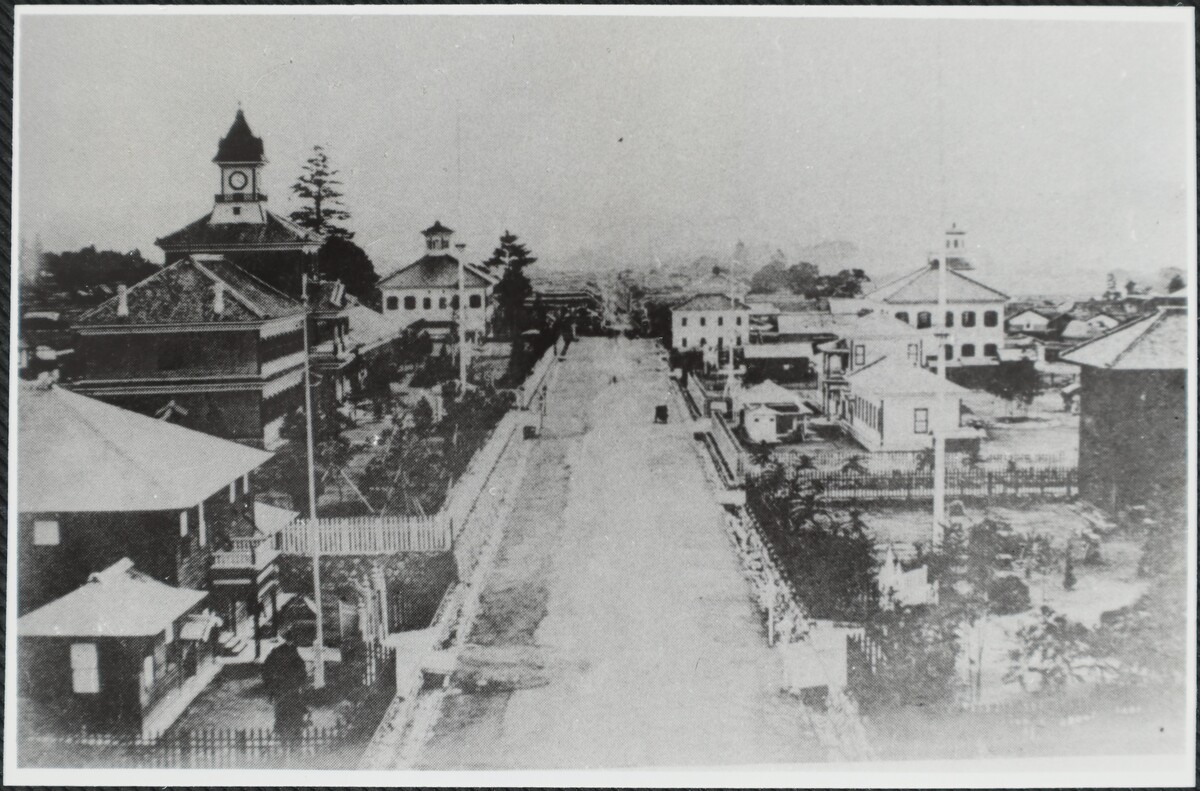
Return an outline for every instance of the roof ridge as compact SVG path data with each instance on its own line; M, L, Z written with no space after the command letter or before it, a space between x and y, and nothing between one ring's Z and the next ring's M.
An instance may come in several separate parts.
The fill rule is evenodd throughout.
M159 277L163 275L170 269L188 259L184 258L168 264L164 264L155 272L140 280L136 284L126 286L126 297L128 298L129 293L151 280ZM80 322L97 313L111 302L116 301L120 299L120 293L118 288L118 294L102 302L79 316L75 322Z
M210 278L210 279L219 284L235 298L260 319L264 318L266 314L265 310L259 306L207 267L202 264L198 261L191 259L191 264Z
M60 403L74 412L80 421L86 425L91 431L118 454L139 469L164 493L171 491L155 474L155 467L143 465L112 440L109 435L99 428L95 424L86 414L71 403L71 399L69 398L64 401L60 399ZM72 397L82 399L88 399L89 397L64 388L56 387L51 389L50 393L68 394ZM132 412L130 413L149 420L154 420L141 414Z
M289 302L295 303L299 306L298 301L285 292L242 267L226 258L222 255L221 260L227 265L237 271L238 275L245 278L250 281L255 285L277 297L282 298Z
M1146 322L1146 326L1128 343L1122 351L1115 355L1109 367L1113 368L1141 342L1160 322L1165 315L1165 312L1157 312L1149 317L1150 320ZM1122 328L1119 326L1112 330L1114 333ZM1132 326L1132 323L1125 325L1127 328Z
M1060 357L1073 353L1122 331L1127 330L1139 322L1146 321L1151 324L1150 320L1161 314L1156 313L1136 317L1128 322L1116 326L1094 337L1089 338L1074 346L1063 349L1060 353ZM1128 345L1125 350L1119 353L1107 367L1111 368L1117 361L1128 352Z
M966 276L960 271L949 268L946 271L951 274L954 274L963 279L971 283L994 293L1005 298L1006 300L1010 298L1008 294L1006 294L973 278Z

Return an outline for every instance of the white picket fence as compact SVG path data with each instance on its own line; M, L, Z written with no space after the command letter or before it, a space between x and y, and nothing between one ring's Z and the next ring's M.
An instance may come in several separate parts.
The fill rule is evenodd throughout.
M373 516L318 519L315 527L307 520L298 520L283 530L283 553L311 555L311 539L316 534L321 554L333 555L387 554L403 552L437 552L451 550L452 538L449 522L440 514L432 516Z

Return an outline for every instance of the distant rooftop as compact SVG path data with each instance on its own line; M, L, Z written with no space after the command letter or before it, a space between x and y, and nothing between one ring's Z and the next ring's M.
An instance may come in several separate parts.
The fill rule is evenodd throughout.
M865 295L866 299L896 304L937 302L939 273L936 267L926 265L917 270L893 280ZM948 302L988 302L1007 301L1008 295L981 283L955 269L952 260L946 271L946 298Z
M673 311L713 311L730 310L749 311L750 307L740 300L732 299L726 294L696 294L682 303L674 307Z

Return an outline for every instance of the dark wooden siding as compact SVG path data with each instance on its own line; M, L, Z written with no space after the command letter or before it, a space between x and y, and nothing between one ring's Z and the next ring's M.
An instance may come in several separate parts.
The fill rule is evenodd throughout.
M1109 509L1145 503L1154 498L1179 499L1186 490L1187 406L1185 371L1111 371L1085 367L1082 371L1080 403L1080 450L1079 473L1081 494L1090 501Z

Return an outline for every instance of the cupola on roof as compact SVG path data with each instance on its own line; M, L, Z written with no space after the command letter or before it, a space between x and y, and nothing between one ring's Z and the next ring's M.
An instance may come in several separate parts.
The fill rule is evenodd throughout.
M421 232L424 236L429 236L437 234L446 234L453 233L452 229L445 226L438 221L435 220L433 225Z
M220 140L217 153L213 160L217 163L266 163L262 138L254 136L245 118L243 111L239 108L235 118L226 136Z

